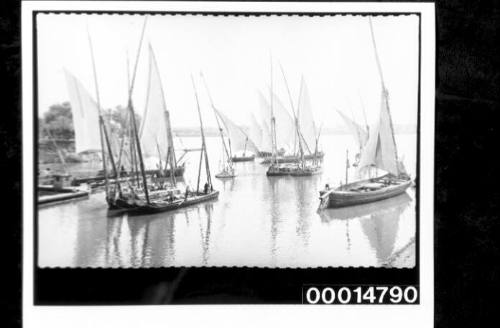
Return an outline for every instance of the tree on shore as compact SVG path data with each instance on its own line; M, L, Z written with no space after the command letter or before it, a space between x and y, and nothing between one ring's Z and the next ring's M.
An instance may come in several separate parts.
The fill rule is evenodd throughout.
M74 139L74 130L71 106L69 102L58 103L50 106L48 111L44 113L43 117L38 119L39 129L39 136L41 140L50 137L61 140L69 140ZM128 108L119 105L112 109L107 109L103 110L104 119L110 131L111 135L116 136L121 138L127 130ZM136 114L136 121L139 127L141 121L140 116Z

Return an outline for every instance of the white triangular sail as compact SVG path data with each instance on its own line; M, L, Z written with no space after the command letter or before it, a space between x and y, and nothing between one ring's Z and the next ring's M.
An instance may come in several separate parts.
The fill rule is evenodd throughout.
M214 109L219 118L222 120L225 129L229 137L231 145L231 150L233 154L240 151L250 151L257 155L258 149L254 143L242 129L232 121L224 114L220 110Z
M97 151L102 149L100 137L99 114L98 105L80 81L76 77L66 70L65 71L66 80L71 106L75 136L75 149L76 153L79 153L87 151Z
M348 117L343 113L341 111L337 110L338 114L339 114L346 124L348 128L355 138L359 148L363 149L368 140L368 132L365 128Z
M289 152L293 151L295 145L294 143L296 132L296 126L294 120L281 101L276 94L273 94L274 100L274 113L276 120L276 140L278 149L283 148Z
M294 120L276 94L273 92L273 110L275 119L276 141L276 145L278 149L284 148L288 152L292 151L294 147L294 137L296 133ZM262 116L265 123L266 117L270 127L271 116L271 108L269 102L262 93L259 92L261 103ZM270 128L269 129L270 141L271 139Z
M258 151L264 151L264 133L263 129L259 123L258 122L253 113L251 113L250 116L250 125L248 131L248 135L249 137L257 147Z
M167 110L159 71L151 45L149 51L149 64L148 85L146 103L140 131L140 139L142 148L142 152L145 157L156 158L165 158L167 153L168 145L167 122L165 114Z
M394 133L390 116L388 105L388 97L387 90L383 89L382 91L380 112L378 121L374 127L370 129L370 136L362 153L359 166L360 170L363 170L371 166L384 170L397 176L400 172L398 167L397 150L394 137Z
M302 79L301 93L299 98L298 113L298 119L300 127L300 131L303 141L304 151L311 153L315 152L316 139L318 138L318 134L314 120L312 112L312 108L308 89L307 85L304 79Z
M261 151L268 152L272 152L272 137L270 125L271 119L271 113L270 104L261 92L259 90L258 94L260 106L260 111L262 120L261 123L262 132Z

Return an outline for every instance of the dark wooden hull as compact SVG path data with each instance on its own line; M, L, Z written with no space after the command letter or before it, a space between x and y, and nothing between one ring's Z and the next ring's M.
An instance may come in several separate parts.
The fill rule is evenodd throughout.
M290 171L291 169L287 167L276 167L270 166L266 172L267 177L268 176L286 176L290 175Z
M199 193L194 196L189 197L186 199L181 199L173 201L162 200L152 201L149 205L145 202L139 202L135 204L131 204L125 201L117 200L114 205L110 205L109 210L114 211L126 212L130 215L134 216L159 213L164 212L171 211L208 201L217 199L220 191L213 191L207 194Z
M383 178L389 178L389 176L385 176L380 178L364 180L345 185L333 190L323 193L320 197L320 209L325 208L336 208L359 205L373 202L397 196L405 192L406 190L412 183L410 179L398 179L392 178L391 183L375 190L364 190L362 191L352 190L368 184L381 182Z
M277 163L298 163L300 160L300 156L290 155L289 156L285 156L277 157ZM312 160L316 158L317 159L322 160L324 156L324 152L320 152L316 155L305 155L304 158L306 160ZM265 158L264 160L259 163L261 164L270 164L272 159L273 158Z
M250 156L244 156L238 157L236 156L232 157L232 161L235 162L245 162L254 161L255 157L254 155Z
M290 174L292 176L298 177L305 176L311 176L323 173L321 168L312 168L306 169L308 168L305 169L296 169L291 171Z
M397 207L404 207L411 203L411 197L406 193L402 193L402 194L375 202L368 203L355 206L323 209L323 210L317 212L323 222L328 222L332 220L349 220L375 214L379 214Z

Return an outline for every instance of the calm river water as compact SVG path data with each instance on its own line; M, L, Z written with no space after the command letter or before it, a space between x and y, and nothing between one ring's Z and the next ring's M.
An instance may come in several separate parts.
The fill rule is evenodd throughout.
M221 192L218 200L171 212L145 216L129 217L125 215L109 218L103 192L94 193L87 199L39 209L39 267L145 267L178 266L334 267L345 266L378 266L413 267L415 263L415 190L411 188L401 196L380 202L338 210L327 209L318 213L318 191L327 183L334 187L345 179L345 148L355 149L353 139L347 135L326 135L321 142L325 155L322 174L311 177L266 177L266 166L259 164L260 158L254 162L236 163L237 177L229 181L214 180L214 187ZM416 164L416 134L396 135L399 154L411 176L415 178ZM218 138L207 138L212 175L218 170L221 150ZM192 185L196 182L199 153L188 153L185 181ZM182 138L182 147L200 147L200 138Z

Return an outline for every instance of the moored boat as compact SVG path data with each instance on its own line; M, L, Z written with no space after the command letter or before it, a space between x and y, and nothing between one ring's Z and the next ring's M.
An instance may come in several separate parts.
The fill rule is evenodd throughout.
M378 201L403 194L412 183L411 179L399 178L387 173L387 175L381 177L363 180L343 185L335 189L320 192L320 209L327 208L337 208L362 204Z
M255 159L255 155L246 156L242 155L243 156L233 156L232 159L233 162L245 162L254 161Z
M315 175L323 173L322 172L322 168L318 166L310 166L300 167L301 166L294 168L290 171L290 175L293 176L311 176Z
M220 191L215 190L211 190L206 193L202 192L197 192L189 193L188 197L183 197L156 199L150 199L149 203L143 200L131 199L118 199L111 210L114 211L125 211L131 215L139 215L159 213L163 212L176 210L182 208L211 200L217 200Z
M349 165L348 156L346 163L346 179L345 184L331 190L326 189L320 192L320 209L350 206L378 201L399 195L405 192L407 188L412 185L412 180L404 168L403 163L399 160L398 155L389 103L388 91L385 85L375 42L371 21L369 19L372 38L381 85L381 102L378 120L374 126L369 129L370 133L366 142L363 146L358 167L357 167L359 175L366 174L371 175L374 167L378 173L378 168L388 173L380 177L365 179L350 183L347 182Z
M296 163L300 162L300 155L286 155L282 156L277 156L276 158L276 162L279 163ZM305 154L304 157L305 160L311 160L315 159L322 160L324 157L324 152L318 150L317 154ZM271 164L271 158L268 157L264 159L259 163L264 165Z
M233 168L227 168L229 169L225 169L220 172L216 174L215 175L216 178L223 179L230 179L236 177L236 175Z

